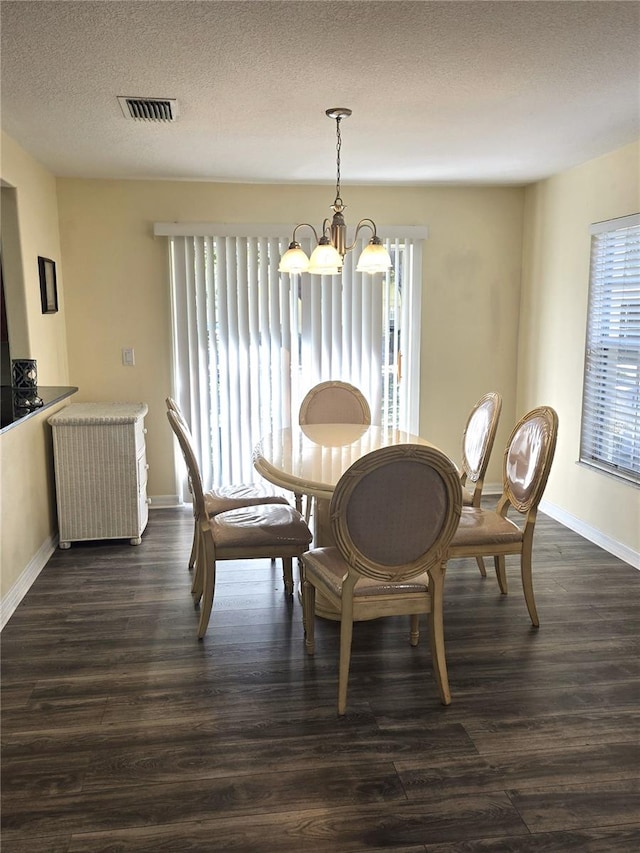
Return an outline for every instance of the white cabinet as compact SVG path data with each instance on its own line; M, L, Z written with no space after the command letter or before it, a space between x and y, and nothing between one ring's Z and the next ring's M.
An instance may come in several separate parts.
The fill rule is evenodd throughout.
M148 519L148 501L146 491L148 465L146 461L144 417L148 410L147 404L107 403L70 404L47 421L52 425L60 548L69 548L72 541L129 538L132 544L139 544Z

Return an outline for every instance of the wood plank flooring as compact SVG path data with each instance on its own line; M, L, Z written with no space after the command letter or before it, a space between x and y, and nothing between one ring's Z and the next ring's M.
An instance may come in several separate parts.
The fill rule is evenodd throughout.
M472 560L451 562L447 574L445 628L452 705L444 709L438 702L425 628L419 648L409 647L407 619L362 623L355 627L347 717L336 717L338 624L317 620L315 659L304 654L300 603L285 596L280 565L257 561L220 564L212 621L204 641L198 643L187 562L192 528L191 513L179 509L154 511L140 547L119 543L77 545L55 553L2 633L2 853L192 853L210 851L258 853L452 853L524 851L598 853L640 850L640 573L548 518L540 516L534 546L534 583L542 627L531 629L521 589L517 561L507 559L510 593L501 597L493 571L484 581Z

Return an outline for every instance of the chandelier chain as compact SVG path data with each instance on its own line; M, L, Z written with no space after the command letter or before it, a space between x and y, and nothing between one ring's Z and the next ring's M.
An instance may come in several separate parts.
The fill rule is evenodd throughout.
M341 146L342 142L341 138L340 125L341 117L336 117L336 131L337 141L336 145L337 157L337 169L336 192L336 202L341 201L340 192L341 192L340 181L341 174L340 171L340 164Z

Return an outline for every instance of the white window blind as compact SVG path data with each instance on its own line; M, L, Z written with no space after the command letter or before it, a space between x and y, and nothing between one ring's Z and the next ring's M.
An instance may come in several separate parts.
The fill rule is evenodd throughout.
M174 351L174 387L172 391L191 425L206 486L259 479L252 466L252 449L264 434L297 423L299 406L307 391L321 380L343 379L359 387L369 401L373 422L417 432L419 405L419 359L422 234L386 239L385 244L392 257L393 269L385 276L372 277L354 272L361 245L346 255L342 276L290 276L277 273L279 258L289 245L290 226L242 226L158 223L154 233L169 235Z
M590 286L586 346L580 457L581 461L637 483L640 479L640 214L595 224L591 230Z

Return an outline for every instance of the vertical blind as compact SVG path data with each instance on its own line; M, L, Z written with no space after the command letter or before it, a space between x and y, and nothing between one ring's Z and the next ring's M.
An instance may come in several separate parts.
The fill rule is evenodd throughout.
M591 229L590 285L586 345L580 456L580 460L635 482L640 482L640 214L596 224Z
M288 226L254 226L254 233L232 233L241 229L235 226L156 224L155 233L169 235L169 261L173 316L174 394L192 429L206 486L257 480L252 464L252 450L263 435L297 422L299 406L306 392L318 382L339 378L360 387L370 404L373 422L417 432L419 399L419 323L421 284L421 248L423 234L386 240L394 267L385 277L356 274L355 263L363 244L347 254L342 276L291 276L278 273L279 257L287 248L291 231Z

